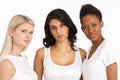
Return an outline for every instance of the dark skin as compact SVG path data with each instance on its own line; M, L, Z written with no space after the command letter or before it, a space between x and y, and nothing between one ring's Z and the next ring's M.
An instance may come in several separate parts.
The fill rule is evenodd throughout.
M89 54L88 58L89 60L94 53L98 47L102 42L104 39L102 35L101 30L103 26L103 21L100 21L98 17L95 15L87 14L89 15L84 16L81 20L82 27L81 28L84 33L88 39L92 42L92 47ZM107 72L107 76L108 80L117 80L117 64L115 63L112 64L106 67ZM112 74L111 72L112 70Z

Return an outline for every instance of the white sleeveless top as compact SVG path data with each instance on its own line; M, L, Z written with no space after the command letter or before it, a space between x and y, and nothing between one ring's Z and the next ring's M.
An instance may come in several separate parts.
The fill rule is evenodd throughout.
M81 56L79 50L75 51L75 59L73 64L65 66L61 66L56 64L52 62L50 55L50 48L45 48L44 59L44 64L43 62L44 68L44 73L43 71L44 80L79 80L81 76L81 67L82 63Z
M29 65L27 60L25 56L23 55L20 56L22 57L11 56L13 55L9 55L7 56L3 59L7 59L11 61L14 66L16 70L15 74L11 80L37 80L37 75L36 74Z

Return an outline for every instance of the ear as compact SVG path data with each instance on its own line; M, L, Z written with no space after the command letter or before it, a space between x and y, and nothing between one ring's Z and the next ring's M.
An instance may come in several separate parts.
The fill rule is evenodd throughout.
M9 30L9 35L12 36L14 35L14 30L15 29L11 28Z
M83 32L83 27L81 25L81 29Z
M81 25L81 29L84 33L85 30L86 29L82 26Z
M102 22L101 20L101 28L103 28L104 24L103 20Z

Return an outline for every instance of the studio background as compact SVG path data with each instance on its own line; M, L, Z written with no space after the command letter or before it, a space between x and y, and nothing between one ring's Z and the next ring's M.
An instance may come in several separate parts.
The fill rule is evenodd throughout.
M77 27L78 30L77 35L78 40L77 41L75 44L76 44L76 46L80 47L86 50L88 49L91 44L90 42L85 36L82 31L80 27L81 27L79 17L79 12L82 5L86 3L90 3L97 7L99 9L100 9L103 15L104 26L102 30L103 30L102 34L103 32L104 37L114 43L115 50L116 48L115 53L120 53L120 47L119 49L120 41L120 19L120 11L119 6L120 8L120 4L119 0L0 0L0 50L1 50L3 45L6 34L7 28L10 20L14 15L19 14L27 15L28 16L34 21L35 25L34 31L33 38L29 46L25 52L23 52L28 58L29 63L32 68L33 68L33 63L35 54L37 49L41 47L43 47L42 41L44 37L44 25L47 14L52 10L58 8L64 9L70 16ZM118 59L118 62L120 66L120 59ZM116 55L116 56L120 56L120 55ZM120 77L120 73L119 71L119 75Z

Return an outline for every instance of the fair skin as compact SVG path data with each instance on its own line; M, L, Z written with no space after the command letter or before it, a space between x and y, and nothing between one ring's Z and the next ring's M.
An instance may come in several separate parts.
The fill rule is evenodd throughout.
M75 53L74 55L75 51L73 50L72 50L71 46L70 46L68 38L69 28L61 23L60 21L56 19L52 19L49 24L50 29L51 33L55 39L56 41L55 45L54 45L50 47L51 51L50 49L51 53L50 51L51 58L54 64L60 65L61 66L65 66L70 65L74 62L75 58ZM38 75L38 80L42 80L43 69L44 71L43 66L44 52L44 48L40 48L36 53L34 64L34 69ZM80 48L79 51L80 49L81 54L80 54L82 57L83 60L85 56L85 52L84 50ZM68 53L70 54L65 54Z
M101 33L101 29L103 26L103 22L99 20L99 18L97 16L93 15L87 15L83 17L81 21L82 25L82 27L81 27L86 36L90 41L91 39L92 45L92 49L91 50L88 58L92 58L91 57L94 53L97 48L101 43L104 39ZM108 80L117 80L117 64L115 63L112 64L106 67Z
M32 25L28 23L26 23L19 25L16 29L12 29L12 27L9 31L9 35L13 37L13 38L12 48L9 54L14 56L19 57L21 52L22 52L22 50L28 46L32 38L33 31L34 29L33 25ZM4 60L0 62L0 80L11 80L11 79L14 75L16 71L13 64L7 59L4 59Z

